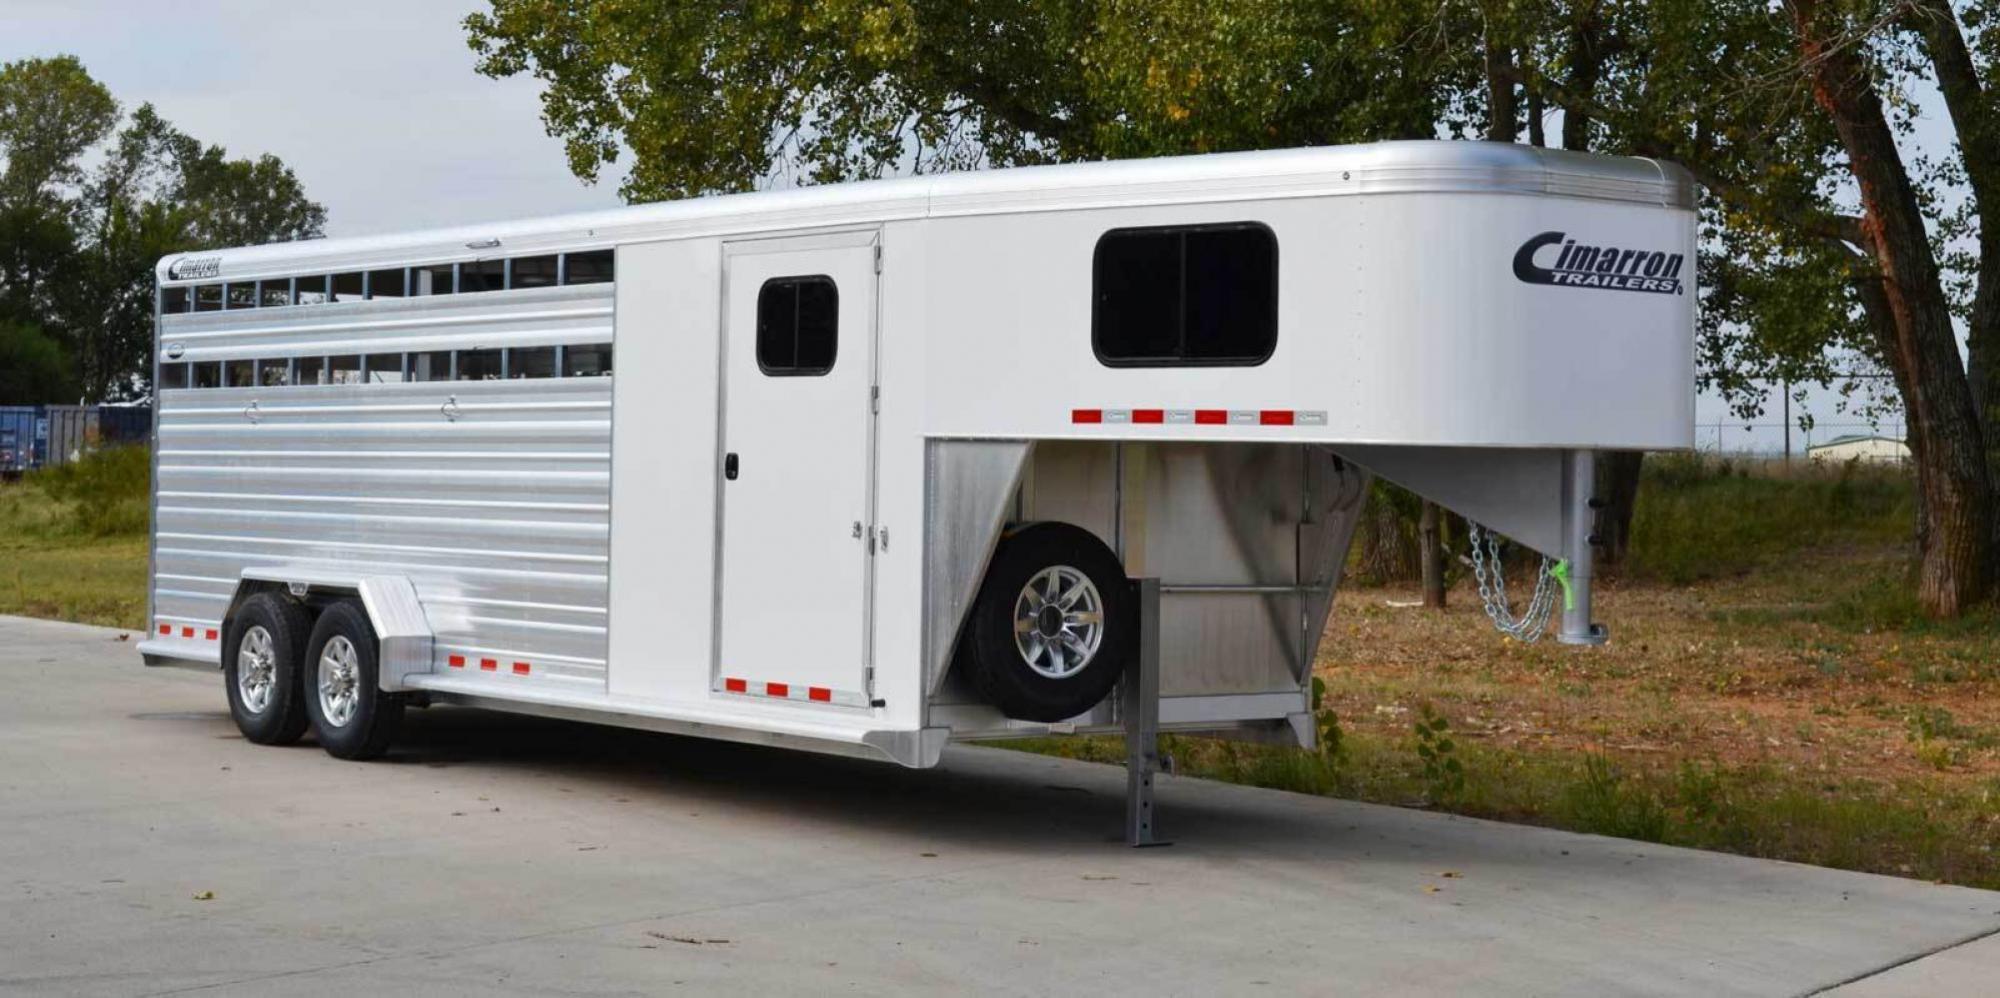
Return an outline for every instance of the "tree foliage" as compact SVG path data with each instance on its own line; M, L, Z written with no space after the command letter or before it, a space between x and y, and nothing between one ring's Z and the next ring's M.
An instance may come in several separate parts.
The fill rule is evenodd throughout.
M30 342L20 329L31 328L60 350L61 364L31 378L10 378L0 386L0 402L128 398L149 393L154 265L165 256L191 249L317 237L325 224L324 208L310 200L292 171L275 157L231 158L222 147L201 143L164 120L150 104L123 115L109 92L72 56L17 61L0 68L0 153L7 161L0 179L0 323L13 323L10 342Z
M1992 0L1452 0L1393 5L1359 0L970 0L946 5L904 0L696 0L494 0L465 22L481 73L537 76L545 85L545 124L567 145L575 172L592 181L629 154L623 195L638 200L946 169L1432 136L1476 137L1672 159L1702 180L1700 378L1751 414L1762 409L1771 379L1892 389L1907 413L1926 508L1918 533L1925 604L1946 615L1991 592L1994 522L1987 413L2000 414L2000 224L1981 224L2000 207L2000 129L1989 79L2000 44ZM1934 82L1946 99L1958 145L1912 161L1896 146L1914 122L1913 84ZM1952 316L1969 330L1970 376L1953 343Z

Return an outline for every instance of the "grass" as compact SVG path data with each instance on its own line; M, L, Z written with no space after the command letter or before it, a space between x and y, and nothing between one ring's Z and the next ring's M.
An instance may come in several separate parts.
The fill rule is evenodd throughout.
M1444 612L1411 608L1408 588L1350 588L1339 594L1317 667L1324 752L1169 736L1162 742L1181 772L1230 782L1998 889L2000 882L2000 616L1987 609L1953 622L1926 622L1907 594L1911 487L1900 473L1851 467L1783 469L1708 459L1649 460L1626 567L1601 581L1598 616L1613 627L1612 644L1594 649L1505 641L1492 631L1463 581ZM0 487L0 611L128 627L144 626L146 452L126 449ZM1011 743L1036 752L1122 763L1116 738L1050 738Z
M1646 463L1632 528L1633 545L1625 571L1631 577L1682 585L1768 567L1804 549L1834 545L1879 545L1906 542L1914 521L1914 495L1906 476L1899 471L1850 463L1829 465L1802 462L1787 469L1781 464L1694 454L1653 456Z
M1797 774L1780 767L1691 759L1665 764L1632 765L1602 753L1466 744L1461 748L1465 784L1457 799L1436 800L1417 753L1416 740L1371 731L1346 733L1340 752L1329 754L1165 735L1162 746L1181 774L1281 790L1324 795L1689 847L1990 888L2000 888L2000 857L1994 854L2000 780L1962 787L1940 779L1880 781ZM1122 765L1125 747L1116 737L1027 739L1005 744L1017 749Z
M2000 888L2000 619L1990 608L1949 623L1925 621L1909 594L1911 484L1898 470L1778 466L1692 458L1649 460L1626 567L1599 582L1597 616L1612 627L1612 644L1597 649L1505 640L1495 633L1462 580L1443 612L1414 608L1415 586L1344 589L1337 599L1315 671L1323 694L1321 728L1339 732L1330 753L1172 737L1165 745L1183 773L1252 785L1989 888ZM1036 739L1020 748L1121 763L1123 747L1116 739Z
M0 484L0 612L138 629L144 627L147 539L149 456L143 447L108 448L71 464L36 471L18 482Z

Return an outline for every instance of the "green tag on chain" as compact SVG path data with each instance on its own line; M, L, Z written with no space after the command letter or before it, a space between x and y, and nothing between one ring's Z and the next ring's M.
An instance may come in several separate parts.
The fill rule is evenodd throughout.
M1574 597L1567 559L1559 559L1550 572L1551 577L1555 579L1562 588L1564 596L1564 607L1566 611L1575 609Z

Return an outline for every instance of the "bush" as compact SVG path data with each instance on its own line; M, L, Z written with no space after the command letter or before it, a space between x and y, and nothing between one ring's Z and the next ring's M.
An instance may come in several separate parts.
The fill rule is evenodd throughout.
M73 532L99 537L139 534L147 531L150 508L151 459L149 447L135 445L108 447L86 454L74 461L37 470L26 477L28 483L65 507L67 524Z
M1909 539L1915 514L1913 481L1905 469L1888 466L1798 464L1788 468L1777 462L1722 458L1699 454L1663 454L1648 457L1634 512L1631 547L1625 567L1627 573L1679 584L1739 573L1776 562L1802 549L1845 543L1895 543Z

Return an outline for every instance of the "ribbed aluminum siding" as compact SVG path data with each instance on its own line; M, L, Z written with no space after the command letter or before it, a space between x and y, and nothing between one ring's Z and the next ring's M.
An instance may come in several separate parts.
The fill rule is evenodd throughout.
M444 671L451 654L467 658L465 673L498 683L543 682L602 689L605 677L609 515L611 378L557 378L533 380L182 390L161 393L154 591L156 624L217 628L243 567L302 564L405 575L413 581L437 640L435 670ZM599 287L168 317L162 340L181 343L188 357L270 357L296 353L353 353L611 341L610 286ZM481 674L480 659L495 659L497 671ZM562 312L559 332L550 332L551 311ZM528 676L515 675L515 662L528 663Z

